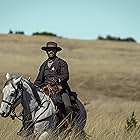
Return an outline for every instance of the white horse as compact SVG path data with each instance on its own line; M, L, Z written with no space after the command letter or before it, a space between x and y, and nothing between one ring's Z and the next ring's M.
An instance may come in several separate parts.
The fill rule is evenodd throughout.
M42 135L41 134L42 138L45 134L45 136L51 132L57 130L59 127L57 114L57 109L50 97L40 90L37 90L36 94L35 92L35 86L28 80L22 77L23 76L19 77L11 76L8 72L6 76L7 80L2 90L3 94L3 99L1 105L0 113L2 117L6 117L10 116L11 112L21 103L21 104L23 108L23 118L22 122L23 124L23 128L28 132L27 135L30 134L35 133L33 134L41 133ZM76 128L79 131L83 130L86 122L86 119L87 115L85 109L83 105L79 99L77 99L76 102L80 109L79 114L73 121Z

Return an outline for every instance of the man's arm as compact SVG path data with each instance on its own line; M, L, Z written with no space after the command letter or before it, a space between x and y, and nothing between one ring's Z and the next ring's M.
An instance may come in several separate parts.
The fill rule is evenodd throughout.
M69 79L69 75L68 64L64 61L63 60L60 64L60 75L58 77L61 83L62 82L63 84L63 82L67 82Z
M42 80L41 79L41 73L39 69L39 72L35 81L34 80L34 84L37 86L40 86Z
M34 82L35 85L40 87L43 82L44 82L43 79L43 74L45 63L44 63L40 66L39 71L39 72L35 81Z

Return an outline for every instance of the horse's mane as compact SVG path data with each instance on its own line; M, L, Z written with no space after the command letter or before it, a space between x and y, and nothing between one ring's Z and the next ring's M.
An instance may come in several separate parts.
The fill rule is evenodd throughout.
M32 90L34 96L39 106L40 104L41 106L41 100L38 94L37 90L35 86L32 82L25 78L22 79L29 85Z

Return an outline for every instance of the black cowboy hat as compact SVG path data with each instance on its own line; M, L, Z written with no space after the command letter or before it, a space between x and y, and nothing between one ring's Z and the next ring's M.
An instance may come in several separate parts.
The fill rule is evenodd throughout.
M56 51L60 51L63 50L59 47L58 46L56 42L47 42L45 46L41 46L43 47L41 49L45 51L46 51L51 48L54 49L58 50Z

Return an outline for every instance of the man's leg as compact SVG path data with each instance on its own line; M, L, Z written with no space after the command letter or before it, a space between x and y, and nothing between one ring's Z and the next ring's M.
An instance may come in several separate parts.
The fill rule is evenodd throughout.
M70 113L72 113L72 106L70 100L70 99L67 93L62 93L62 99L64 103L66 112L66 116Z

